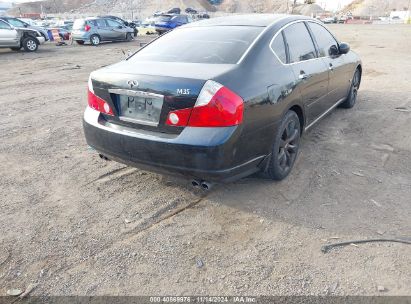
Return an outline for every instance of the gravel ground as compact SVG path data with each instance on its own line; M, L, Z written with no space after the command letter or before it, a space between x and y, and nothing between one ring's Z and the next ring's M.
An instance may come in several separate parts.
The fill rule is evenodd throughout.
M38 283L33 295L290 295L411 295L411 246L397 243L375 243L344 247L322 254L320 246L333 242L372 238L411 237L411 52L411 26L334 25L331 29L363 57L364 75L358 105L352 110L337 109L304 136L300 156L292 175L285 181L279 183L252 177L230 184L217 186L207 194L192 190L186 181L142 171L112 162L104 162L86 145L82 132L82 114L86 104L87 77L92 70L123 59L122 50L137 49L140 42L106 44L99 47L45 45L35 54L0 50L0 105L2 109L0 134L0 296L11 288L25 289L30 283Z

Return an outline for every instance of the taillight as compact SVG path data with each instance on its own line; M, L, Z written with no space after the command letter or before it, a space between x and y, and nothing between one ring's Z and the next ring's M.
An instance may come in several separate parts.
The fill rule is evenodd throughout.
M85 25L84 31L85 30L87 32L91 30L91 26L89 25Z
M90 77L88 84L88 103L89 107L94 109L102 113L109 115L114 116L114 113L109 104L101 98L95 95L91 79Z
M242 98L227 88L216 82L209 80L206 83L200 93L194 107L192 108L173 111L169 113L166 123L167 125L178 126L203 127L224 127L233 126L241 124L243 120L244 102Z

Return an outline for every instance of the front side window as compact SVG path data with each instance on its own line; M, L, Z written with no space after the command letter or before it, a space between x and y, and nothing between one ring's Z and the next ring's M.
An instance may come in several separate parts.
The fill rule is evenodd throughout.
M128 60L135 61L181 62L192 63L229 64L234 64L238 62L242 56L264 28L263 27L229 26L217 26L209 27L201 26L189 28L181 28L170 32L159 38L144 48L139 51L132 57Z
M107 22L109 27L118 27L122 25L116 21L108 19L105 21Z
M287 59L285 46L282 32L278 34L271 45L271 48L277 56L281 61L283 63L287 63Z
M304 23L302 21L297 23L293 24L284 29L284 32L289 52L290 62L288 63L292 63L304 61L316 58L316 51L313 42L309 33Z
M6 23L0 20L0 29L5 29L9 30L10 28L10 26Z
M322 26L316 23L310 22L309 25L317 43L319 50L320 57L325 57L331 55L330 52L331 47L334 46L338 49L338 44L337 42L331 34Z

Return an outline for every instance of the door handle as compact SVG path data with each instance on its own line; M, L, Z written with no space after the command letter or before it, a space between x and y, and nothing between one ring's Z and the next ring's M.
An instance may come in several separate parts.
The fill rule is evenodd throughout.
M308 75L304 73L306 72L302 71L301 70L299 77L300 80L304 80L308 78Z

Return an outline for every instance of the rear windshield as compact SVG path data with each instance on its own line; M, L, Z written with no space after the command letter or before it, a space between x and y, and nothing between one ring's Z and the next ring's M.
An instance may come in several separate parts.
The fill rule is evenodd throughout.
M76 19L73 25L73 29L76 30L83 29L85 25L85 20L81 19L77 20Z
M173 31L161 37L138 52L128 60L135 61L183 62L192 63L227 64L236 64L248 48L264 28L260 27L232 26L215 26L211 27L204 27L182 28Z

